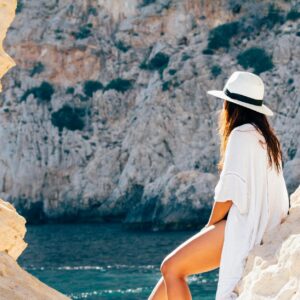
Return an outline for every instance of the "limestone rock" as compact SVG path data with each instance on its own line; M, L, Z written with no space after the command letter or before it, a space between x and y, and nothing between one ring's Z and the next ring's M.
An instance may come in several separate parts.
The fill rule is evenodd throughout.
M26 247L27 243L23 241L26 231L25 224L26 220L16 212L15 208L10 204L0 199L0 300L26 300L30 299L35 300L50 300L55 299L60 300L70 299L57 291L46 285L20 267L16 261L16 260Z
M23 217L18 214L15 209L11 204L0 199L0 251L5 252L9 255L16 260L26 247L28 243L25 243L23 239L25 235L26 231L25 225L26 221Z
M1 0L0 3L0 29L1 27L0 34L0 80L6 72L15 65L15 63L13 59L7 54L3 48L3 41L6 35L8 27L9 27L15 16L15 11L17 3L17 1L15 0ZM1 81L0 83L0 93L2 90Z
M212 208L207 203L206 198L213 198L214 187L217 181L217 177L211 174L202 173L195 171L183 171L179 172L174 167L170 167L163 177L147 185L147 188L141 193L140 200L136 194L132 202L136 204L131 206L124 222L128 228L150 228L153 230L167 229L192 228L201 227L208 219Z
M263 245L258 245L253 248L247 260L243 276L237 287L239 294L238 299L243 300L257 299L260 300L274 299L279 300L295 300L300 298L300 208L300 185L290 198L291 206L288 215L283 223L264 235L263 240Z
M3 300L54 300L66 300L71 298L65 296L57 291L46 285L30 274L22 269L15 261L15 260L5 253L0 252L0 299Z

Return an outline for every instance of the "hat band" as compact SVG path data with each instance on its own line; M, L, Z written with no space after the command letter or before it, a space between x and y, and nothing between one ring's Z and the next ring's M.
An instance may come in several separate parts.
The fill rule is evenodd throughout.
M231 93L227 88L224 92L226 95L232 98L246 103L251 104L258 106L262 106L263 102L263 100L259 100L255 99L239 94L235 93Z

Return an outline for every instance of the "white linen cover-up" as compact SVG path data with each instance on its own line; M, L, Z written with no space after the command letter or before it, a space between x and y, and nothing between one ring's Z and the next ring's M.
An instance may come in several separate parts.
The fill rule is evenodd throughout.
M224 202L231 199L233 203L228 213L224 235L224 239L219 270L219 276L216 295L216 300L230 300L238 298L238 294L235 288L242 275L247 257L251 249L257 244L261 244L262 240L263 234L278 225L288 212L289 206L289 198L282 170L278 175L274 165L271 169L268 165L268 159L266 145L262 146L259 141L265 142L263 135L259 133L251 123L247 123L236 127L231 131L226 148L223 168L221 172L219 180L215 188L214 200L217 202Z

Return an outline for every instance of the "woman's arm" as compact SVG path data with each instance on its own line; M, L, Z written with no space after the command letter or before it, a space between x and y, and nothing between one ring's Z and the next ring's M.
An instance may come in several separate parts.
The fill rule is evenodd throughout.
M214 202L211 214L208 223L204 226L207 227L216 223L223 219L225 217L233 203L231 200L229 200L224 202L220 202L214 201Z

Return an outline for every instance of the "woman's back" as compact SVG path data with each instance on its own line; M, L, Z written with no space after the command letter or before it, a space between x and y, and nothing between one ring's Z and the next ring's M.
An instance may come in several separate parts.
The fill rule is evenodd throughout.
M268 169L268 191L269 205L270 213L266 231L272 230L275 226L276 227L287 214L289 209L289 198L288 193L282 170L278 174L274 168L270 168L272 169Z
M252 165L253 163L253 168L249 167L248 172L252 172L254 174L248 174L250 194L254 190L256 192L260 191L261 195L255 195L263 200L264 194L266 197L266 203L261 203L261 206L256 202L257 209L253 211L257 217L260 213L262 217L267 219L263 228L261 228L262 234L272 229L278 225L283 218L287 215L289 207L289 199L285 181L283 176L283 172L281 169L278 173L273 162L272 166L268 166L268 157L265 139L261 133L250 123L245 124L234 128L239 131L246 131L247 133L252 135L254 148L250 152ZM264 185L257 189L257 186L261 184ZM251 188L251 184L256 186L256 188ZM249 137L245 139L249 142ZM258 240L263 237L258 236ZM266 211L262 211L264 208Z
M282 170L277 172L274 162L271 167L268 164L267 148L264 136L250 123L246 123L234 129L235 131L244 132L240 134L240 139L249 146L249 150L248 154L250 158L245 177L247 178L248 185L249 205L249 214L252 213L253 227L256 234L252 243L251 247L255 244L260 243L264 233L276 227L287 214L289 207L289 198Z

